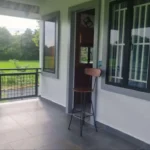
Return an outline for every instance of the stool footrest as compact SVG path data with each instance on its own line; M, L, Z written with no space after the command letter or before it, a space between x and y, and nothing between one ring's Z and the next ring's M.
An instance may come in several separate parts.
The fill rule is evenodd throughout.
M93 114L91 113L86 112L84 113L85 115L83 118L87 118L93 116ZM76 111L73 115L73 117L77 118L81 120L82 118L80 115L75 115Z
M93 104L91 99L90 103L91 101L91 104L89 108L88 101L86 99L86 93L81 93L81 104L79 108L79 105L75 105L74 103L74 106L72 110L71 116L68 128L70 131L70 128L72 121L74 117L80 120L80 136L82 136L82 133L83 127L85 123L85 118L87 118L93 116L95 129L96 129L96 133L98 131L97 128L95 116Z

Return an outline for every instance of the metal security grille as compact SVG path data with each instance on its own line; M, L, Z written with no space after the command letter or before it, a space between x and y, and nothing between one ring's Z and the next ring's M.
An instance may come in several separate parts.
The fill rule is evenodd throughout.
M27 68L27 70L22 70L18 69L14 70L13 71L18 71L10 74L10 69L9 71L8 69L4 71L8 73L2 73L1 71L0 78L0 100L16 99L20 98L31 97L38 96L38 88L39 82L38 75L39 73L37 68L35 71L33 71L28 72L26 71L30 71ZM21 72L23 71L23 73ZM12 69L11 71L12 72Z
M129 1L115 1L110 3L110 13L109 40L108 61L107 78L107 82L114 85L137 90L143 91L150 92L150 76L149 78L150 70L150 42L150 0L137 0Z
M109 81L112 82L119 83L121 82L123 78L122 78L123 60L123 55L125 44L125 33L126 15L127 10L126 5L126 3L120 3L122 4L118 4L114 5L112 15L113 15L112 18L111 30L110 39L110 48L109 65Z
M149 59L150 41L149 31L150 27L149 15L150 13L150 3L147 3L143 4L134 6L134 13L132 35L132 45L130 61L129 81L129 85L134 86L140 87L147 88L148 73Z

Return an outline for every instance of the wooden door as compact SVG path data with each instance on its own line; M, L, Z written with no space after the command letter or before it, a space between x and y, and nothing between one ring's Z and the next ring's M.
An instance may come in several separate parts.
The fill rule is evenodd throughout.
M77 13L76 20L76 40L75 59L75 70L74 87L77 88L88 88L92 87L92 82L89 76L85 75L84 71L86 67L87 68L92 68L93 66L93 51L94 33L94 13L95 15L94 9L83 12ZM75 98L76 100L79 99L79 95L75 94ZM91 99L91 94L87 97L90 99Z

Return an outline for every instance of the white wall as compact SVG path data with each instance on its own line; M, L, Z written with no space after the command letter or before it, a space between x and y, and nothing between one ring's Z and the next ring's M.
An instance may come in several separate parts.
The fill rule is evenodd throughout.
M97 121L101 122L105 124L121 131L150 144L150 101L143 100L131 97L110 92L101 89L101 79L99 79L98 86L97 110ZM47 77L42 76L41 81L41 93L42 97L46 98L64 106L66 106L67 92L67 79L68 53L69 53L68 48L69 29L68 14L68 7L77 4L81 3L88 0L63 0L64 3L59 4L62 0L55 0L52 2L43 3L43 6L41 10L42 15L55 11L60 10L61 12L61 38L60 61L60 77L58 80ZM107 33L108 17L106 12L108 8L108 1L102 0L101 11L101 21L100 34L101 40L100 38L99 56L99 60L102 60L102 50L107 50ZM42 46L41 49L42 51Z
M150 144L150 101L135 98L111 92L106 91L101 89L101 78L98 83L98 89L97 110L97 120L105 124L121 131L141 140L146 142ZM108 36L107 38L108 26L108 11L109 5L108 1L104 0L102 0L101 15L101 20L100 37L99 57L100 60L103 60L103 54L104 52L106 56L107 46L107 42ZM102 62L106 64L106 60Z
M41 93L42 97L49 99L61 105L66 106L67 92L67 69L69 58L69 51L68 47L69 43L69 29L68 12L68 8L74 5L76 5L80 3L88 1L89 0L63 0L63 4L61 0L55 0L53 1L48 1L44 3L43 2L43 7L41 7L41 13L42 15L47 14L60 10L61 12L61 35L60 42L61 40L60 47L60 52L59 75L59 79L55 79L48 77L46 77L42 76L41 81Z
M150 102L148 101L143 100L130 97L113 93L105 91L100 89L99 91L97 109L97 120L107 125L119 130L132 136L148 143L150 143L150 129L149 131L150 125Z

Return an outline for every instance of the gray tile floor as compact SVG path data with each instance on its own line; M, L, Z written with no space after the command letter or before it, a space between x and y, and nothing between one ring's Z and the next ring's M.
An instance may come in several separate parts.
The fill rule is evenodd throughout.
M36 99L31 99L33 100L29 100L4 104L0 104L0 150L42 150L101 150L138 150L138 147L121 139L120 138L108 133L101 128L97 134L94 129L90 125L85 125L82 139L79 135L79 120L75 119L73 121L72 128L71 132L67 130L68 124L70 117L66 115L63 109L52 103L47 102Z

